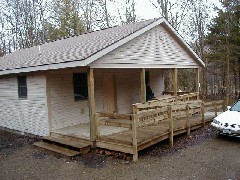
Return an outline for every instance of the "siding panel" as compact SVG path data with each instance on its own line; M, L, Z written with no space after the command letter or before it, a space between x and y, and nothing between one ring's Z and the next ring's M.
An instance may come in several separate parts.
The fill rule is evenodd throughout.
M108 69L95 69L95 91L96 111L99 112L103 112L104 110L103 84L103 77L104 73L109 73L114 74L116 75L117 97L117 107L118 113L122 114L127 113L132 113L132 104L141 102L140 93L140 70L136 69L116 69L112 70ZM163 77L162 70L158 69L149 69L150 77L150 81L151 87L156 96L161 96L164 89Z
M52 126L52 130L54 130L69 126L73 126L79 124L89 122L89 105L88 100L75 101L74 99L73 84L72 78L73 74L71 73L67 73L65 74L53 74L48 76L50 84L50 94L51 110Z
M48 124L46 112L46 106L45 102L46 94L46 80L44 75L28 75L27 78L28 98L19 100L18 95L17 77L7 77L7 76L0 78L0 126L20 131L42 136L48 135L49 130L48 129Z
M161 25L160 25L130 41L122 46L109 53L103 57L94 62L90 65L91 67L108 68L108 65L113 68L113 64L121 66L123 64L129 64L129 67L135 67L135 65L155 65L154 68L158 65L157 68L164 68L166 65L174 67L188 68L191 67L199 67L195 60L168 31Z

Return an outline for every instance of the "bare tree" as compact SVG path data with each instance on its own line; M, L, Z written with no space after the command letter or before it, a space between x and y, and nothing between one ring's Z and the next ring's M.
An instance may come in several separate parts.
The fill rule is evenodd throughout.
M42 37L43 34L39 33L43 26L43 18L44 4L44 0L21 0L17 1L13 0L3 0L1 3L1 17L0 21L2 26L3 31L2 35L1 35L5 42L5 47L8 43L11 46L8 48L14 50L33 46L41 43L43 38Z
M177 1L171 0L149 0L154 7L159 10L160 16L161 16L165 18L177 31L179 31L181 27L182 24L183 26L183 21L184 21L189 12L188 12L191 0L181 0Z
M126 1L122 2L120 8L118 8L118 19L120 20L121 24L129 24L137 21L137 17L135 11L136 11L135 7L136 5L135 0L124 0Z
M190 30L190 37L192 37L193 47L195 51L205 63L206 67L208 64L206 56L205 37L207 32L207 26L209 22L209 16L208 16L210 8L211 8L208 4L207 0L192 0L190 6L189 11L188 22L189 28L186 29ZM206 68L202 68L202 93L203 99L206 99L207 93L207 73Z

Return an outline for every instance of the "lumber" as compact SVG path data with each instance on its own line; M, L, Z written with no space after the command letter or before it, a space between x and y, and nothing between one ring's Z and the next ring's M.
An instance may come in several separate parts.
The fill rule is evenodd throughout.
M169 126L169 133L170 131L169 138L169 142L171 147L173 147L173 124L172 111L171 107L169 107L168 112Z
M190 124L189 119L190 121L189 116L189 107L187 104L186 109L186 122L187 134L188 138L190 135Z
M94 88L94 78L93 69L89 68L91 69L88 69L87 78L88 76L88 93L89 105L89 109L90 125L90 137L91 141L95 141L96 139L96 127L95 116L94 118L95 114L95 105Z
M48 150L53 151L57 153L59 153L70 157L80 154L80 151L76 151L72 150L62 147L52 144L51 144L44 142L37 142L33 144L35 145L34 146L40 147Z
M146 103L146 89L145 74L145 69L143 68L141 68L140 73L141 87L141 101L142 103Z
M52 142L56 142L64 145L68 145L72 147L79 148L84 148L89 147L90 149L91 145L89 144L72 140L65 139L61 138L57 138L49 136L42 138L44 139Z

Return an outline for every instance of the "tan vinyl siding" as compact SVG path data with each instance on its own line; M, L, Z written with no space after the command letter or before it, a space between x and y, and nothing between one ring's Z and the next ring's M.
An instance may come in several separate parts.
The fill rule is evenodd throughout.
M103 112L104 106L103 101L104 103L103 90L103 74L102 72L98 70L94 70L94 80L95 100L96 112Z
M164 86L164 82L163 71L162 69L148 69L150 70L146 70L149 72L150 86L156 98L157 97L161 97L163 94L164 88L165 90Z
M182 68L198 67L196 61L186 50L174 37L167 29L165 29L163 25L160 25L147 32L132 40L104 56L91 64L91 67L107 68L109 67L113 68L115 66L120 68L121 66L125 67L126 65L129 67L139 67L140 64L142 67L165 68L177 67Z
M51 116L52 126L52 130L83 123L89 122L89 105L88 100L83 100L75 101L74 98L73 83L72 76L73 78L73 73L72 72L63 74L61 73L48 75L49 84L50 88Z
M140 93L140 70L138 69L116 69L112 70L106 69L102 70L98 69L95 69L95 93L96 111L99 112L103 112L104 110L103 84L103 79L104 73L116 74L117 98L117 112L121 114L122 113L132 113L132 104L141 102ZM147 71L151 72L150 73L150 81L151 87L153 91L157 97L162 95L162 93L164 90L164 84L162 70L158 69L154 69L153 71L152 69Z
M140 74L139 70L123 70L123 72L117 74L117 103L118 113L122 114L127 113L131 113L132 111L132 104L139 102L140 102Z
M99 112L103 112L104 110L103 83L103 79L104 73L115 74L116 78L116 84L117 104L117 113L131 113L132 111L132 104L138 102L140 102L140 74L139 70L135 69L125 69L121 70L117 69L111 70L106 69L102 70L96 69L95 72L95 93L96 111Z
M0 78L0 126L24 132L42 136L48 135L48 124L46 112L46 107L45 103L46 101L45 97L46 93L46 80L44 75L27 75L27 88L28 94L27 99L18 99L18 91L17 76L5 76Z

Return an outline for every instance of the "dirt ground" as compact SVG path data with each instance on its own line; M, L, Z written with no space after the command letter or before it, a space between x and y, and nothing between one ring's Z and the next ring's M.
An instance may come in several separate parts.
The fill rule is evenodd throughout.
M109 156L91 153L70 158L65 157L58 154L34 147L32 144L40 139L23 136L0 130L0 179L6 180L21 179L61 179L113 179L175 179L179 180L184 179L205 179L234 180L240 179L240 139L236 138L221 137L217 137L215 133L209 125L192 133L191 137L187 138L185 134L174 138L175 142L173 148L168 148L168 141L164 141L141 152L139 156L139 161L135 163Z

